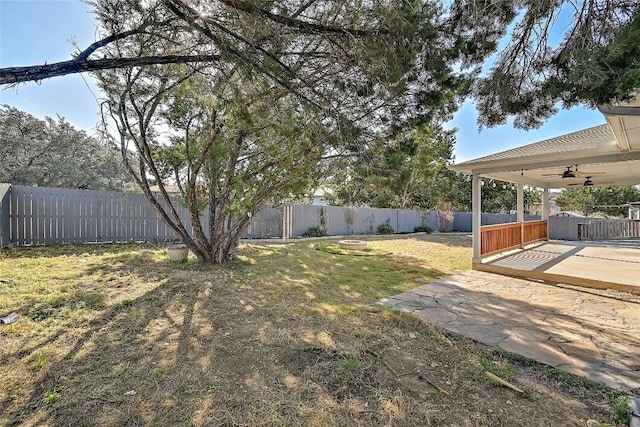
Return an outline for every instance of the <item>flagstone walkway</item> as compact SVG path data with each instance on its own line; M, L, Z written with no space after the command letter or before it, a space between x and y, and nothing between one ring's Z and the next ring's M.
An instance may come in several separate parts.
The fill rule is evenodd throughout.
M470 271L427 284L408 292L385 299L379 303L413 314L423 320L486 344L525 356L554 367L622 390L640 392L640 299L630 295L600 292L555 286L478 271Z

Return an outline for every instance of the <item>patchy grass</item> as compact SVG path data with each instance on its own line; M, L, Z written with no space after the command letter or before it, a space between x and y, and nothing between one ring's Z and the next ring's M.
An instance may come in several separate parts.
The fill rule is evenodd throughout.
M481 360L481 365L485 371L492 373L501 379L508 380L515 376L517 372L513 366L509 362L503 361L490 360L489 358L483 357Z
M611 406L612 411L614 419L618 422L625 425L629 424L631 420L632 414L630 403L631 402L629 396L619 396L614 402Z
M303 241L283 244L245 245L229 267L205 265L190 257L186 263L169 263L163 247L151 245L91 245L0 250L0 306L4 315L16 310L21 316L15 323L0 327L0 425L188 425L192 426L223 425L269 426L434 425L478 426L483 425L584 425L589 418L612 422L610 408L617 394L575 394L575 386L478 344L374 303L380 299L470 267L470 236L459 234L434 234L417 236L370 238L371 257L317 250L318 242ZM524 398L492 385L483 375L482 363L504 367L507 360L512 366L508 378L529 391Z
M319 242L314 244L314 248L321 251L331 254L336 255L363 256L379 256L389 254L381 253L377 252L370 248L366 248L362 250L351 250L342 248L336 243Z

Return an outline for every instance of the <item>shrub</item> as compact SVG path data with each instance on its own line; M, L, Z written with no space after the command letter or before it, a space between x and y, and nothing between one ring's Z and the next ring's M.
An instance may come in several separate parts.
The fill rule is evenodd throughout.
M434 230L427 226L418 226L414 228L414 232L426 232L427 234L431 234L433 231Z
M378 233L381 234L393 234L395 230L394 230L392 226L390 224L388 219L386 222L378 227Z
M327 235L326 231L324 228L320 227L311 227L303 234L307 237L322 237Z
M629 396L624 395L618 397L615 402L611 406L611 410L616 421L621 424L628 425L630 422L632 413L630 404L630 400Z

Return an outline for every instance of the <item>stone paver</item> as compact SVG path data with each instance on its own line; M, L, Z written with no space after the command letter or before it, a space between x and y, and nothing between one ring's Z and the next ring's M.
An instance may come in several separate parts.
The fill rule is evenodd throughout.
M423 320L489 345L520 354L557 368L623 390L640 392L640 308L640 304L560 287L478 271L469 271L421 286L415 290L387 298L379 303L413 314Z

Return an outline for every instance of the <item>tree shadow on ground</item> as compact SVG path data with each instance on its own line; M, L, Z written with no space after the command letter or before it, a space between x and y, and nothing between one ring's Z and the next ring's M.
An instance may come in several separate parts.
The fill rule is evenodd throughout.
M286 246L254 253L257 265L239 262L226 267L212 266L191 261L177 264L154 259L153 248L140 247L133 255L130 247L93 247L84 252L101 256L101 262L86 267L86 276L105 275L123 277L115 286L122 286L122 281L154 282L155 286L144 293L120 300L117 304L94 312L100 314L71 331L61 331L39 342L2 357L4 363L17 363L51 346L66 349L60 358L53 357L33 374L37 377L28 397L18 404L10 397L0 402L8 424L47 423L54 425L172 425L193 423L214 425L258 423L263 416L273 416L277 423L295 422L299 415L295 405L314 407L317 395L299 386L303 381L300 376L317 355L294 362L289 357L292 351L307 355L305 348L319 348L332 367L344 357L332 353L336 346L329 330L336 325L323 325L327 317L340 316L340 307L367 304L382 295L403 291L413 285L406 283L408 274L413 277L443 275L440 271L399 268L397 260L336 260ZM364 328L362 318L334 320L341 329ZM298 399L285 408L264 404L274 398L282 404L293 395ZM343 279L352 269L359 272L356 282ZM65 299L50 316L56 317L70 301ZM383 284L376 283L379 271L391 277ZM78 248L64 248L64 256L79 253ZM38 257L38 251L26 250L29 256ZM369 307L368 312L383 312L381 308ZM60 395L53 401L47 398L53 393Z
M514 398L509 391L494 388L464 355L464 349L448 344L437 329L373 304L378 299L407 290L445 274L441 271L415 266L412 258L346 257L309 250L299 245L269 245L241 251L238 261L224 268L196 263L173 264L148 254L105 253L103 262L87 267L86 275L104 274L155 284L141 293L125 287L128 297L97 312L93 319L43 344L64 349L64 354L33 372L36 378L26 397L12 396L0 402L8 424L89 425L402 425L529 425L525 420L570 420L576 418L554 400L541 410L540 401L547 397L514 400L513 411L500 412L505 400ZM3 357L5 362L19 364L26 355L22 352ZM445 396L428 384L435 378L450 394Z

